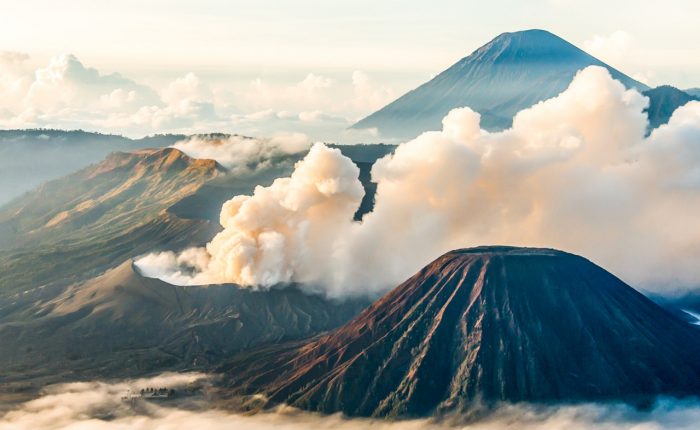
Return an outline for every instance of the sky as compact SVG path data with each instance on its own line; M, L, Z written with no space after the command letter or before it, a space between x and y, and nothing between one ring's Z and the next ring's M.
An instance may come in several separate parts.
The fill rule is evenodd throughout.
M370 136L346 134L347 126L429 79L502 32L543 27L585 49L628 74L653 85L668 83L683 88L700 86L700 33L695 18L700 15L700 3L692 0L644 1L505 0L357 1L320 0L200 1L164 0L111 2L88 0L42 1L37 0L1 1L0 34L0 128L14 128L34 126L89 129L138 136L160 132L226 131L257 135L302 132L317 140L365 139Z

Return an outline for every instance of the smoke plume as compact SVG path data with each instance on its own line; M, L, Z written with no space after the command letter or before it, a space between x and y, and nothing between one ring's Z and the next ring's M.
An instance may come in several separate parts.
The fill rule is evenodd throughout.
M511 129L492 133L480 129L480 116L468 108L455 109L443 119L442 131L429 132L398 146L395 153L377 161L371 173L377 188L375 208L358 223L351 218L363 194L355 166L338 152L317 143L289 178L280 179L269 187L258 187L252 196L236 196L223 206L221 216L223 231L205 248L210 260L201 267L190 266L188 270L222 281L265 286L280 282L303 282L323 288L329 295L378 294L402 281L439 254L455 248L493 244L552 247L586 256L637 287L650 290L689 288L700 284L700 172L700 103L692 102L678 109L669 122L645 138L647 99L634 90L627 90L602 67L584 68L561 95L517 113Z

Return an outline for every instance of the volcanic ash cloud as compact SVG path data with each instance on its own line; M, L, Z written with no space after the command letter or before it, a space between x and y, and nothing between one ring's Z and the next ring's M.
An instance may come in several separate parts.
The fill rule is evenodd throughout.
M222 281L264 286L280 282L302 282L322 288L331 295L379 293L405 279L432 259L450 249L488 244L552 247L584 255L638 287L653 289L688 288L700 284L700 172L700 103L694 101L677 110L669 122L645 138L647 98L633 90L627 90L602 67L590 67L579 72L565 92L517 114L511 129L493 134L480 129L480 116L468 108L455 109L444 118L442 131L429 132L399 146L394 153L376 162L371 175L377 186L375 209L359 223L351 220L363 194L356 167L339 152L317 143L289 178L278 179L271 187L257 187L253 196L237 196L224 205L220 219L224 230L205 248L208 261L194 271Z

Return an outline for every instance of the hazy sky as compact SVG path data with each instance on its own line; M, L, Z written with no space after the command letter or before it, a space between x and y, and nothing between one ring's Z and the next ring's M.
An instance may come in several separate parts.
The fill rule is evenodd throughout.
M168 85L192 72L201 88L196 101L206 101L225 116L213 122L192 121L159 126L169 129L192 130L202 126L229 128L231 115L239 122L267 111L283 112L282 123L269 130L295 129L286 118L306 112L305 119L329 116L337 124L353 121L421 83L502 32L533 28L546 28L628 73L651 84L670 83L682 88L700 86L700 31L696 21L700 13L700 2L693 0L641 1L603 0L492 0L488 1L454 0L413 1L409 0L331 0L185 1L179 0L123 1L68 0L60 1L3 1L3 12L0 18L0 51L28 54L20 60L5 54L0 70L0 95L8 99L0 107L0 127L33 123L49 125L81 123L76 119L67 121L54 110L38 110L22 96L15 77L35 75L60 54L72 54L85 68L94 68L101 74L117 73L160 94ZM159 125L141 118L142 126L129 128L126 133L142 134ZM98 129L108 129L125 123L111 120L86 124ZM61 104L76 118L76 98ZM7 98L8 87L15 92L14 98Z

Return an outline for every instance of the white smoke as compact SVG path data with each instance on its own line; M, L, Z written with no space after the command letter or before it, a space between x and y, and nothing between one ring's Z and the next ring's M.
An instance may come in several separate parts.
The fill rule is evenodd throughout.
M207 159L213 159L234 173L239 173L262 168L269 167L274 160L292 154L300 153L307 150L310 146L310 141L303 133L277 135L271 138L261 139L235 135L194 135L171 146L194 158Z
M76 430L80 429L101 430L166 430L189 429L228 430L257 430L280 429L287 430L324 429L347 430L373 429L378 430L447 430L452 429L475 430L499 430L507 428L525 430L658 430L672 428L678 430L696 429L700 418L700 407L697 402L661 399L651 411L638 411L628 406L619 404L589 404L573 406L541 407L525 404L504 406L482 420L472 424L455 424L454 419L443 422L427 419L419 419L394 421L371 419L349 419L338 414L327 416L304 412L286 407L281 407L274 411L252 415L243 415L212 407L200 396L155 402L140 400L135 404L120 400L130 390L135 392L148 387L165 387L177 390L206 383L201 374L169 374L152 378L109 383L97 381L64 384L48 387L41 397L18 405L4 414L0 413L0 430Z
M221 220L224 230L205 248L211 259L203 272L226 281L249 285L269 285L277 282L298 281L320 285L331 295L377 293L395 285L440 254L454 248L493 244L552 247L584 255L638 287L650 289L688 288L700 284L700 161L700 103L693 101L675 112L669 123L645 138L647 99L634 90L627 90L602 67L590 67L580 72L565 92L517 114L511 129L493 134L479 129L479 115L467 108L453 110L443 120L443 131L429 132L399 146L394 154L377 161L371 174L377 185L375 210L358 223L351 220L362 194L356 170L348 158L321 145L316 145L290 178L281 179L269 187L257 187L253 196L237 196L223 206Z
M298 163L290 177L277 179L268 187L258 186L252 196L237 196L223 205L220 217L221 225L225 228L206 247L207 260L202 260L202 250L191 249L179 256L172 253L151 254L137 260L137 266L146 277L153 274L169 282L184 285L231 281L244 285L257 285L268 286L291 281L316 282L319 269L316 262L338 260L334 255L335 239L344 236L352 225L352 218L365 192L358 179L359 169L337 149L331 149L322 144L315 144L304 159Z
M213 284L224 282L223 278L212 274L207 269L210 259L209 255L204 248L199 248L193 247L185 250L179 253L169 251L157 253L150 253L138 259L137 263L137 267L141 275L152 278L158 278L175 285L202 285Z

